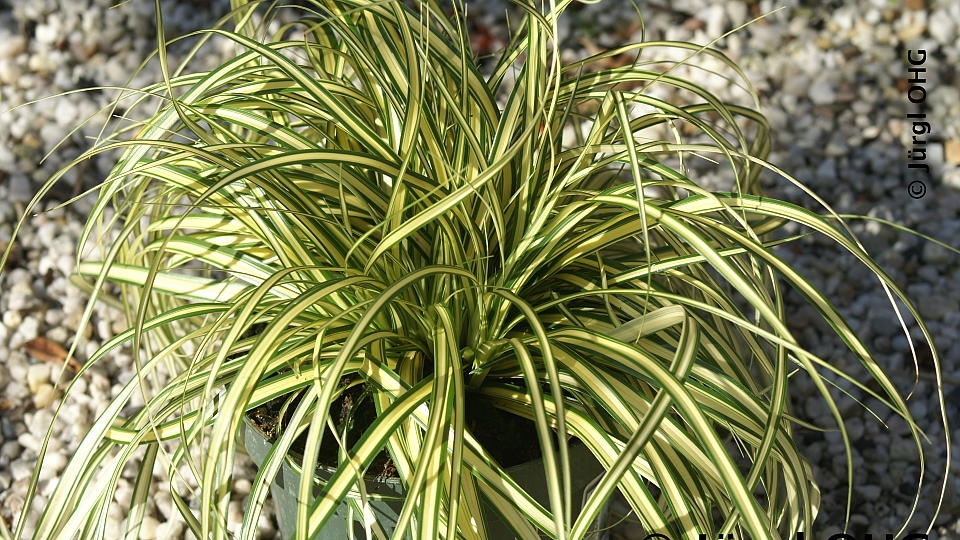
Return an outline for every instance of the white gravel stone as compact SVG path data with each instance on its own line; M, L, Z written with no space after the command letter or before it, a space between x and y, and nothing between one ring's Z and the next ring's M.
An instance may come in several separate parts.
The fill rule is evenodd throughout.
M943 45L957 44L953 42L957 36L957 24L954 17L946 13L945 10L938 10L931 15L928 30L933 38L939 43Z
M172 520L159 524L156 528L156 538L165 539L176 538L180 538L184 533L186 525L181 521Z
M858 488L857 490L858 494L862 496L866 500L871 501L875 501L880 498L883 490L880 486L874 485L866 485Z
M27 373L27 381L31 392L36 393L41 385L50 381L50 366L47 364L34 364L29 367Z
M3 322L4 326L12 330L14 330L21 324L22 320L22 316L18 310L11 309L3 313Z
M48 383L44 383L38 388L34 394L33 401L34 407L41 409L50 405L57 399L57 392L53 386Z
M818 105L824 105L832 103L836 97L835 89L831 83L823 79L817 79L809 88L808 95L812 102Z
M14 173L8 180L8 196L10 201L15 202L27 202L32 198L34 191L29 179L25 174Z
M746 3L733 1L726 4L726 12L732 26L739 26L748 20L749 13Z
M20 35L12 35L8 33L0 34L0 58L4 58L4 59L16 57L24 48L26 44L26 40L24 36Z
M912 439L906 438L897 438L892 441L889 452L891 460L908 462L912 462L916 460L918 456L918 453L916 445Z
M155 538L170 538L158 536L158 528L160 524L157 519L151 516L146 516L141 523L139 537L145 540L151 540Z
M53 451L48 451L45 456L39 477L40 481L47 480L56 478L59 473L66 465L68 460L65 454Z
M918 306L921 316L926 319L937 320L942 319L948 314L957 312L960 306L957 301L938 294L922 297L918 300Z
M32 475L33 469L32 465L27 460L16 460L10 466L10 471L15 482L27 479Z

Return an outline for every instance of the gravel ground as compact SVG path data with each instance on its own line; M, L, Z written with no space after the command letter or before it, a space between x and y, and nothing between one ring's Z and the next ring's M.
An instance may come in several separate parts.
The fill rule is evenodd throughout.
M960 92L958 77L960 2L836 0L822 3L785 1L785 8L718 42L718 46L740 64L758 91L775 136L771 160L807 184L840 213L858 213L896 221L954 245L960 235ZM0 283L0 519L18 515L39 444L58 400L57 369L42 361L43 347L70 346L86 297L67 282L81 225L92 201L88 196L73 205L34 217L25 224ZM152 48L152 2L136 0L110 10L111 1L0 0L0 110L53 94L93 85L123 85ZM111 91L93 91L57 98L0 115L0 248L5 246L26 202L50 174L71 160L96 136L103 114L74 134L41 165L40 160L71 128L109 102ZM875 223L855 222L851 226L869 251L917 303L941 354L948 416L956 419L960 398L960 258L939 247ZM859 537L896 532L908 515L919 472L915 452L902 422L888 421L886 429L850 399L842 407L854 444L855 483L850 529ZM908 345L877 283L862 266L821 240L811 238L780 254L830 297L905 392L914 384ZM770 2L685 0L638 3L648 39L672 39L704 43L777 6ZM134 369L129 354L94 368L84 390L66 403L63 415L71 421L55 427L36 503L38 510L82 433ZM578 6L560 29L566 33L564 59L573 59L641 36L631 3L608 0L599 5ZM839 532L843 525L846 469L837 434L798 430L797 437L812 464L822 491L822 506L816 525L817 538ZM926 525L934 510L944 469L943 434L929 356L920 355L921 378L908 404L929 437L922 496L911 525ZM906 50L925 50L925 121L929 122L925 161L933 173L924 180L924 196L906 164L916 127L908 121ZM800 298L787 296L791 324L804 345L822 357L852 368L853 358ZM213 22L229 2L180 1L163 2L169 36ZM110 156L102 156L68 174L42 205L50 209L93 186L108 170ZM474 2L473 40L477 47L496 48L502 43L505 2ZM141 533L144 538L179 538L184 531L161 481ZM932 537L960 539L960 466L951 463L946 496ZM78 350L81 361L123 326L121 314L99 306ZM829 428L832 422L809 381L798 376L792 388L799 416ZM769 175L762 183L767 194L813 207L797 187ZM239 480L229 519L237 524L247 481ZM150 64L132 83L133 87L156 80L158 69ZM613 530L613 538L640 537L628 521ZM275 536L271 510L260 522L263 538ZM214 63L232 53L215 47L202 61ZM253 477L252 464L240 459L237 477ZM703 172L701 182L729 182L722 174ZM722 97L736 95L734 88L709 86ZM912 340L921 346L919 330L908 320ZM115 495L120 502L129 494L130 484ZM876 400L864 402L885 418ZM708 171L706 163L693 163L693 170ZM958 442L960 431L951 425L952 441ZM123 514L109 516L119 525Z

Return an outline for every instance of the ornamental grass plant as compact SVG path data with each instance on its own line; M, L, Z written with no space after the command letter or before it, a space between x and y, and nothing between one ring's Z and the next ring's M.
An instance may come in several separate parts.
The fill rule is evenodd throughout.
M36 521L33 538L114 538L106 525L118 480L128 464L140 471L127 510L126 536L137 537L155 473L182 480L167 483L177 511L197 538L230 538L226 520L239 433L249 412L269 405L279 410L273 450L252 482L239 538L254 538L270 485L285 458L301 466L296 539L312 538L344 500L360 515L368 512L361 481L376 456L385 451L405 490L404 506L394 533L366 520L372 537L486 538L479 501L490 500L519 538L584 538L614 490L626 499L644 530L674 538L734 534L741 538L787 538L812 529L820 498L813 476L792 435L802 421L790 414L790 377L810 376L835 420L849 461L851 444L830 387L844 379L905 420L920 453L922 436L898 390L824 294L778 257L775 247L809 234L823 235L860 259L892 300L900 299L931 339L912 304L827 204L765 159L772 141L755 93L741 70L718 49L683 42L645 41L562 65L556 23L571 1L521 2L509 44L489 65L481 65L464 32L463 6L427 2L312 0L291 5L231 0L231 14L196 36L193 59L211 37L233 41L238 55L207 72L168 66L159 0L156 11L161 81L117 98L129 110L160 102L146 120L124 123L49 181L33 203L70 167L106 151L121 153L87 221L77 253L101 252L76 266L91 292L85 323L95 302L117 300L130 325L84 362L82 372L129 345L138 369L86 433ZM465 419L492 409L527 419L543 459L550 500L542 505L514 481ZM801 346L788 329L782 297L785 287L802 293L859 361L862 371L845 372ZM577 515L570 491L569 444L583 443L606 470ZM361 391L376 415L351 442L331 405L352 389ZM797 184L822 206L819 212L759 195L757 177L765 170ZM685 161L706 158L736 178L729 191L712 191L687 172ZM732 80L755 105L726 104L684 72ZM337 447L335 472L316 497L311 485L323 444ZM30 536L26 519L39 482L35 473L21 517L3 538ZM296 21L269 33L265 29L278 10L296 10ZM780 234L789 222L805 230L800 236Z

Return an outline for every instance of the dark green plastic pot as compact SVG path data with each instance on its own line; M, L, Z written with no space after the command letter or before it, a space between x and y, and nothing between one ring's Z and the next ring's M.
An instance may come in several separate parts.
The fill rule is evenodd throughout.
M293 538L295 526L297 509L296 504L300 478L300 465L287 455L270 489L282 538ZM371 503L377 521L387 534L392 533L403 504L403 487L398 477L381 480L369 475L365 488ZM573 491L574 517L579 514L584 492L604 469L583 444L577 443L569 445L571 468L571 487ZM538 459L507 468L507 472L532 496L544 506L548 507L547 489L542 460ZM264 461L273 443L244 417L244 426L240 435L242 444L248 454L259 467ZM349 537L347 533L348 505L341 502L336 512L328 521L317 537L321 539L338 540ZM497 512L483 499L484 524L489 538L497 540L511 538L512 534ZM333 473L332 469L318 469L315 481L315 494L319 493L325 480ZM359 517L355 514L350 525L356 538L364 538L364 529ZM593 529L601 528L606 512L602 511Z

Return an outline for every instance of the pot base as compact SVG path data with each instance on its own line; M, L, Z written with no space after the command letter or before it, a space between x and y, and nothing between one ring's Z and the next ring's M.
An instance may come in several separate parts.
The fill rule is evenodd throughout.
M300 474L291 464L290 459L286 457L270 489L282 538L292 538L296 526L297 502ZM387 534L392 534L404 502L403 485L397 477L380 480L371 477L365 485L376 520ZM572 471L571 484L575 518L579 513L584 491L605 470L582 443L571 443L569 448ZM548 506L547 487L541 458L505 469L519 485L544 506ZM349 516L350 505L341 502L334 514L315 538L337 540L349 537L347 526L348 520L355 538L365 538L365 531L359 515ZM258 466L264 462L273 444L245 417L240 435L242 447ZM512 537L511 530L487 500L481 499L484 522L488 538L499 540ZM325 474L321 471L315 481L315 494L319 494Z

